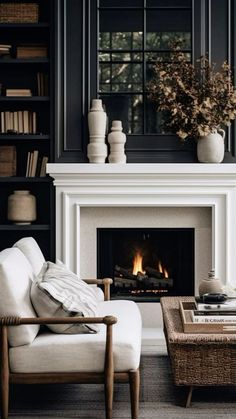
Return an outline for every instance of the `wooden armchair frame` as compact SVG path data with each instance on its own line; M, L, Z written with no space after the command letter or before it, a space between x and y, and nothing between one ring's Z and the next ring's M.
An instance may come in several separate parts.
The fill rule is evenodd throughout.
M0 364L1 374L0 372L1 395L1 415L2 419L8 419L9 403L9 384L31 384L68 383L100 383L104 384L105 396L105 407L106 419L112 419L113 393L114 382L129 383L130 387L131 405L131 415L132 419L138 419L139 397L140 378L139 373L139 369L122 372L114 372L113 349L113 326L118 320L112 316L106 316L104 317L84 318L76 317L71 318L66 317L48 318L37 317L33 318L7 317L0 318L0 326L1 330L0 337L0 349L1 353ZM106 336L104 360L104 371L99 373L95 372L73 372L21 373L14 373L10 372L9 359L8 332L8 327L21 325L32 324L46 325L47 324L73 324L71 323L84 324L94 323L106 325ZM91 283L104 283L104 280L87 280ZM108 289L111 282L105 280ZM104 294L106 299L109 295L109 289L108 294Z

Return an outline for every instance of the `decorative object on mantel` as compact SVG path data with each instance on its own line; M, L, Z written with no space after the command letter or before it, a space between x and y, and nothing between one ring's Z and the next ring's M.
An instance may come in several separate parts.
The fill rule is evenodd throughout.
M236 89L233 84L231 66L225 62L221 65L220 71L216 72L213 64L211 64L207 56L203 56L197 61L195 66L190 62L182 45L176 43L171 53L169 63L160 61L155 64L154 69L155 76L148 85L149 95L152 100L157 103L157 110L163 112L163 116L162 127L165 132L177 134L183 142L192 138L197 140L198 156L199 161L205 163L220 163L224 157L224 135L220 129L221 127L229 126L236 117ZM218 130L222 135L217 134Z
M218 129L218 133L217 130L216 130L208 134L209 135L199 137L197 145L197 153L198 161L204 163L220 163L223 161L224 157L225 146L224 143L225 135L225 131L222 129Z
M29 224L36 220L36 200L35 196L31 194L29 190L15 190L8 198L8 212L7 216L8 220L14 222L14 224L25 225Z
M199 284L199 296L201 296L205 294L218 293L222 293L223 291L223 286L221 280L215 277L215 271L213 268L208 274L208 278L202 279Z
M105 163L107 155L107 146L105 143L105 138L107 122L107 116L106 112L104 112L102 104L102 100L98 99L92 99L92 106L88 115L88 123L90 138L90 142L87 147L87 155L90 163Z
M113 120L112 122L111 131L108 135L108 142L110 145L110 154L108 158L110 164L111 163L122 163L120 164L126 163L127 159L126 155L125 154L124 146L126 141L126 137L125 133L122 132L122 121L117 120Z

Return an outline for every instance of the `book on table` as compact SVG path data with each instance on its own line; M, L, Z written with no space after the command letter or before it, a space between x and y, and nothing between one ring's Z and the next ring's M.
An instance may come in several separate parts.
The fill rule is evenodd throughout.
M207 311L205 310L202 311L200 310L192 310L191 313L191 317L193 322L196 323L226 323L230 323L232 322L236 324L236 310L214 310Z

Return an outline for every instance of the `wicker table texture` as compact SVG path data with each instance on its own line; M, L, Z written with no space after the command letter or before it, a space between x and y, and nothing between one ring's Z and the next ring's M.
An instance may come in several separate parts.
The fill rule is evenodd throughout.
M236 334L187 334L183 332L183 328L179 310L179 301L194 301L194 297L161 297L161 303L164 325L164 330L169 354L171 362L174 381L176 385L194 386L225 385L236 385Z

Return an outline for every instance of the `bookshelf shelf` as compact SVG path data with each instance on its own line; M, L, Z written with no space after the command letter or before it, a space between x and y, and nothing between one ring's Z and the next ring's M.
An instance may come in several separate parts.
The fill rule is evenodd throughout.
M0 66L12 65L25 64L49 64L49 59L47 58L11 58L1 59L0 57Z
M0 231L20 231L24 230L37 231L35 230L42 231L46 231L50 230L50 225L48 224L37 224L23 225L5 224L0 224Z
M38 183L51 183L52 181L52 180L49 176L41 177L25 177L21 176L17 177L14 176L10 177L0 177L0 183L12 183L10 184L19 183L23 184Z
M14 96L8 97L4 96L0 96L0 102L47 102L51 99L47 96Z
M53 118L54 112L53 87L54 73L54 50L55 40L54 36L55 0L34 0L39 6L39 23L0 23L1 40L0 61L0 76L1 89L0 102L1 106L0 119L0 143L1 151L0 156L6 157L6 151L4 156L4 147L8 151L7 160L0 162L0 209L0 230L1 234L0 251L7 247L11 247L19 238L33 236L39 244L47 260L54 260L54 196L53 179L48 176L44 176L46 161L52 161L54 130ZM8 198L14 190L28 190L36 197L37 211L37 220L32 225L14 225L7 220ZM26 173L37 176L24 177ZM9 158L11 154L15 155L14 160ZM15 94L18 96L4 96L7 94ZM33 96L23 96L30 92ZM7 3L13 0L3 0ZM23 3L25 0L16 0ZM6 133L10 130L11 134Z
M45 141L50 139L50 137L49 135L41 134L0 134L0 146L1 144L1 140L8 141L13 141L17 140L22 141L32 141L30 140L39 141Z

